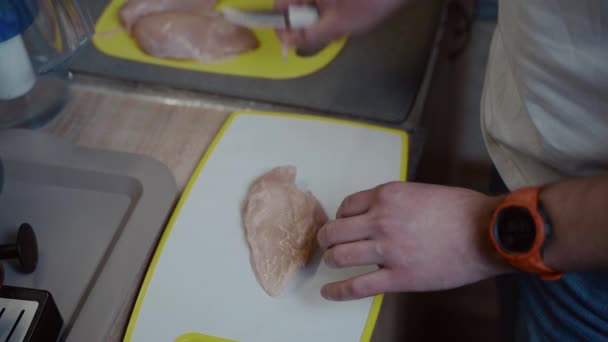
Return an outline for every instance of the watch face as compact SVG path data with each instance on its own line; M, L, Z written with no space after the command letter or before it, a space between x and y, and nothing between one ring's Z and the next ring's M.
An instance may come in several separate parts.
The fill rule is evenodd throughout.
M536 236L536 230L534 220L530 212L525 207L507 207L500 211L497 217L494 227L494 234L502 249L506 252L515 254L526 253L532 249Z

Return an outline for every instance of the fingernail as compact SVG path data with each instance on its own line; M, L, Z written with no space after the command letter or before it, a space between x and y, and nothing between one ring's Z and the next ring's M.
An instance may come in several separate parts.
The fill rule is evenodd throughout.
M334 300L331 297L330 293L329 293L325 287L324 286L321 290L321 295L324 299L329 300Z

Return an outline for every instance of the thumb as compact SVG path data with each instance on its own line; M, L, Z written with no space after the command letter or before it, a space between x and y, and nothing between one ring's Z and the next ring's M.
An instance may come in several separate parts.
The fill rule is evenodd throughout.
M314 49L319 48L331 42L340 38L344 34L340 29L340 23L337 16L332 12L327 12L322 14L318 23L312 27L307 29L281 31L279 35L283 42L290 47L295 48L310 48Z

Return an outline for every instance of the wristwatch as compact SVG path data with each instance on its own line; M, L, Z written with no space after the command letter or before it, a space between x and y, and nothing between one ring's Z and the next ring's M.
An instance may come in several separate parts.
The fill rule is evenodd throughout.
M515 268L522 271L539 275L542 280L558 280L562 277L562 273L545 264L543 260L544 247L551 237L551 224L539 198L541 187L531 187L518 190L508 195L493 213L490 228L490 236L492 244L499 255Z

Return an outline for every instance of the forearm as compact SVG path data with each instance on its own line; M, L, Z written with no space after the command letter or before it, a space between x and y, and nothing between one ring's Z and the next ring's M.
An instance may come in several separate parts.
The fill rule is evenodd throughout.
M545 252L544 259L547 264L560 271L567 272L594 270L608 270L608 174L598 176L579 178L547 186L541 193L541 200L552 224L553 230L552 239L548 242Z

